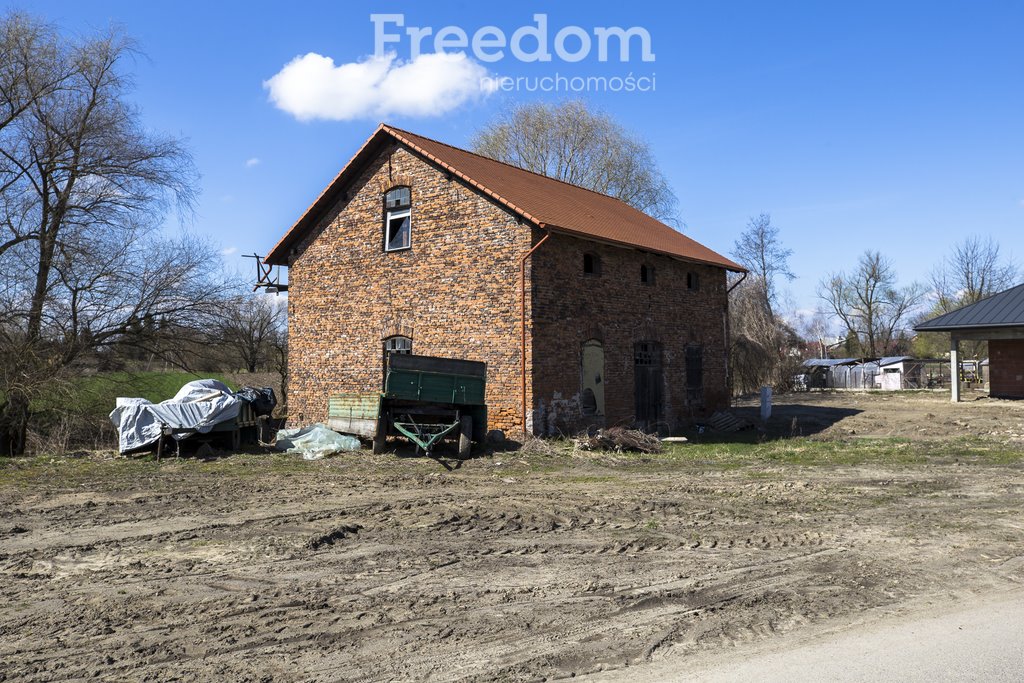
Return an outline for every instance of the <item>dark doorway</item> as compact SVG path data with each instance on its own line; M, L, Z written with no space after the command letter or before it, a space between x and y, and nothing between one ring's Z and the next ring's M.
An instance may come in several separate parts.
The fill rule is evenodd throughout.
M663 376L662 371L662 348L660 343L651 341L636 342L634 349L635 407L635 420L639 428L648 431L655 431L662 419L663 406L662 397Z

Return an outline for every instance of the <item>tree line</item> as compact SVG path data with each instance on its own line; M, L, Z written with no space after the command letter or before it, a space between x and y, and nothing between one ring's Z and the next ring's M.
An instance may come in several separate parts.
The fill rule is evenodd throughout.
M158 361L181 369L227 362L232 349L248 370L260 366L264 357L284 353L283 313L270 302L245 296L240 282L226 275L215 245L185 230L176 235L163 228L166 216L175 214L187 225L195 204L198 173L182 140L148 131L128 97L133 85L126 66L138 53L135 44L116 28L82 39L60 34L53 26L24 13L9 13L0 19L0 454L23 453L41 396L52 400L72 377L109 368L138 368Z
M798 332L792 323L776 316L779 283L795 278L787 263L792 251L783 247L778 231L766 213L752 219L734 246L733 256L750 271L748 276L739 281L730 293L731 353L731 373L734 391L747 394L765 385L787 390L809 350L815 355L833 351L845 357L874 357L909 355L925 358L942 357L949 349L944 334L912 335L912 325L976 302L1018 283L1021 272L1001 254L999 245L990 238L972 235L955 244L933 269L927 283L901 284L891 260L878 251L866 250L852 269L829 273L818 284L820 306L817 314ZM969 342L964 349L966 356L980 357L987 352L985 342ZM840 332L839 341L831 345L824 342L834 328Z

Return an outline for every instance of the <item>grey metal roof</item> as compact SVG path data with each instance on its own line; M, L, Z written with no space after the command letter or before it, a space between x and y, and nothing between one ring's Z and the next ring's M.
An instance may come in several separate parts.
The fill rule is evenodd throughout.
M839 365L855 364L859 362L859 359L853 358L844 358L842 359L809 359L804 361L803 365L807 367L831 367Z
M951 312L941 315L917 325L914 329L918 331L946 331L969 328L978 328L1024 326L1024 284L1022 284Z
M896 356L892 357L884 357L878 360L878 365L881 367L894 364L899 363L906 360L913 360L913 356Z

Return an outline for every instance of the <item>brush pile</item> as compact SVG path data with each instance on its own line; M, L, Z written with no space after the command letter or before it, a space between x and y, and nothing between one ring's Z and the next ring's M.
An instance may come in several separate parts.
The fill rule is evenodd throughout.
M531 436L526 439L519 450L519 455L526 456L532 455L546 457L553 457L560 454L557 448L547 439Z
M632 430L619 427L611 427L606 429L602 429L593 434L584 434L575 438L574 442L577 449L585 451L602 451L656 453L662 450L661 442L657 437L638 430Z

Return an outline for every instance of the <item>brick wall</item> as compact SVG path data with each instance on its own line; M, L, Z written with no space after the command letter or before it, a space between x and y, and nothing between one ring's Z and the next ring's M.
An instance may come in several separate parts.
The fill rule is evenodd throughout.
M602 341L605 361L604 383L606 424L629 422L635 413L634 372L634 343L641 341L659 341L663 349L663 416L670 429L690 419L729 406L724 315L727 303L725 270L683 262L670 258L555 234L535 252L533 285L535 314L533 340L536 369L533 406L545 428L555 427L562 420L557 411L572 411L581 389L581 355L583 342L593 338ZM703 346L703 402L687 400L684 348L690 344ZM600 275L590 276L583 273L583 254L588 252L600 257ZM641 264L654 269L653 285L641 284ZM694 290L687 287L687 273L699 276L699 288Z
M1000 398L1024 398L1024 340L990 340L989 345L990 396Z
M353 186L351 198L336 205L290 256L289 287L290 361L289 414L292 425L325 420L328 396L338 392L379 390L382 381L383 339L398 333L413 338L413 353L481 360L488 363L487 397L490 428L513 430L519 423L520 336L518 255L529 249L530 232L508 213L402 148L392 148L370 164ZM399 183L412 186L412 250L385 253L382 248L383 192Z
M480 360L488 363L488 427L516 434L521 430L519 257L545 235L403 148L393 145L366 167L344 198L320 220L289 257L290 422L295 425L325 420L328 396L340 392L373 391L381 388L384 339L397 334L413 338L413 353ZM724 315L726 302L724 270L555 234L538 249L527 268L527 318L528 426L536 432L547 432L557 419L578 417L583 341L601 339L605 355L606 414L609 425L630 420L634 413L633 344L638 341L657 341L663 345L664 417L669 426L727 405ZM383 192L398 184L412 187L412 249L398 252L383 252ZM689 343L703 345L704 401L695 404L686 397L684 350ZM600 277L582 275L583 252L600 257ZM640 282L640 264L653 268L654 283L648 287ZM699 276L699 290L687 288L687 273Z

